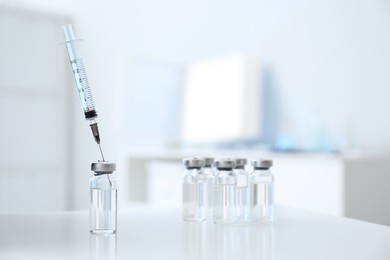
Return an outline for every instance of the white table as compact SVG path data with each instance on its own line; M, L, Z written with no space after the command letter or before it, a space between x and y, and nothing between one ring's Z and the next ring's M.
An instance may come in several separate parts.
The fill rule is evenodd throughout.
M116 259L232 259L318 260L322 259L331 260L364 259L371 260L390 259L390 227L337 217L282 207L277 208L277 219L273 225L217 225L210 223L186 223L182 221L180 209L161 209L140 207L118 212L118 231L116 235L102 236L90 235L88 229L88 212L72 212L26 215L0 215L0 259L103 259L107 260Z

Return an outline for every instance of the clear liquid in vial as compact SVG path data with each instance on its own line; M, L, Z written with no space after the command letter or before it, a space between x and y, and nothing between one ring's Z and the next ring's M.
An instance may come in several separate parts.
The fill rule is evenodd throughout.
M267 182L265 183L255 183L251 185L251 206L250 211L252 220L257 221L273 221L273 182Z
M96 189L91 189L90 222L90 232L95 234L106 233L115 233L117 226L117 190L115 189L110 190Z
M249 211L250 207L249 202L249 188L247 187L239 188L238 186L236 191L237 201L237 217L240 221L244 221L248 219L249 217Z
M206 180L206 211L207 219L211 220L213 216L213 208L215 204L214 199L214 178L210 177L209 176Z
M204 191L205 187L205 183L183 183L183 220L188 221L203 221L206 215Z
M235 185L215 185L214 192L214 221L216 223L220 222L231 223L235 221L237 216L236 211Z

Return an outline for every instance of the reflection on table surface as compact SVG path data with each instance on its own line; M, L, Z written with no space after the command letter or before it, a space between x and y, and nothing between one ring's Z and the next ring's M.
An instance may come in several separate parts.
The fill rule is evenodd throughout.
M271 224L243 224L217 225L209 222L195 223L181 221L181 209L161 209L142 207L118 212L118 233L113 235L91 235L88 229L88 212L71 212L25 215L0 215L0 259L89 259L93 260L130 259L245 259L268 259L272 260L289 259L344 259L390 259L390 227L283 207L277 207L275 223Z
M188 259L270 259L274 259L274 236L273 225L217 225L210 223L201 224L195 223L185 223L183 230L183 247L184 251L183 255Z
M117 241L116 234L100 235L98 235L90 234L90 242L89 251L90 255L89 259L94 260L116 260L117 258Z

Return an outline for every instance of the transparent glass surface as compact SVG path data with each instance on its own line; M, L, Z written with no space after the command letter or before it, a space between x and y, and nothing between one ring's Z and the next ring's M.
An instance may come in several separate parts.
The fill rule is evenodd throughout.
M250 177L250 216L251 220L256 221L272 221L274 217L274 181L273 176L269 170L255 170Z
M206 219L211 220L212 220L213 216L213 212L214 198L214 187L216 171L213 168L209 167L204 167L203 169L203 173L205 177L206 182L205 187L205 201Z
M234 171L236 175L236 182L237 180L236 189L236 199L237 215L237 219L240 221L246 221L249 217L250 204L249 195L250 197L249 188L249 176L248 172L244 169L235 169Z
M235 222L237 217L236 204L236 177L232 170L219 170L215 178L214 192L214 196L213 217L215 223L223 222L226 223L230 223Z
M188 221L201 221L205 220L206 214L206 210L205 205L206 201L205 194L205 185L206 187L205 177L200 169L186 169L183 178L183 205L182 212L183 220Z
M115 233L117 228L117 183L114 177L110 174L104 174L97 176L93 177L90 181L90 232L95 234L104 233Z

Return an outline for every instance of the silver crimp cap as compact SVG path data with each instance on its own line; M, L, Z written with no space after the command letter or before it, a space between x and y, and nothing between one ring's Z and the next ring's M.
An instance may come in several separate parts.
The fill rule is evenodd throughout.
M210 157L200 157L204 159L205 163L205 165L203 166L207 167L211 167L214 161L214 158Z
M265 168L267 169L273 166L273 161L268 159L255 159L251 161L251 165L255 168Z
M199 157L189 157L184 159L183 160L183 165L187 168L200 168L205 166L205 160L203 158Z
M91 166L91 170L95 172L97 175L104 174L108 174L114 172L116 169L116 164L114 163L108 162L104 161L106 162L102 162L92 163Z
M245 158L237 158L235 159L236 165L235 167L237 168L241 167L245 167L245 166L247 163L247 159Z
M217 159L214 163L215 167L219 169L224 168L231 169L235 168L236 164L236 163L235 159L229 158L220 158L222 159Z

